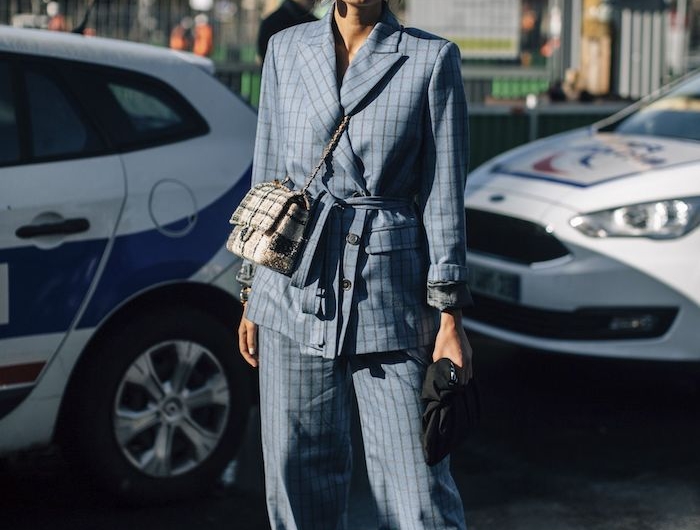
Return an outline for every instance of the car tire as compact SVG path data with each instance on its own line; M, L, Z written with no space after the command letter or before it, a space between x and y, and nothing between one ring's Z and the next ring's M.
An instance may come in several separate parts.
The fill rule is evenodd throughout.
M242 439L250 408L250 373L238 353L233 328L198 310L187 308L171 308L162 310L152 310L133 319L116 333L112 332L103 346L91 352L81 372L70 410L69 433L64 438L64 450L99 486L129 503L144 504L173 500L205 493L216 483L223 469L235 455Z

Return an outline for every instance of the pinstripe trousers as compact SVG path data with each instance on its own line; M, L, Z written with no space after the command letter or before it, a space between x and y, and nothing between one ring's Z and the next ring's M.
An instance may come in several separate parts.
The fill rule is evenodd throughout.
M352 460L350 431L352 387L357 397L368 475L377 510L377 529L386 530L465 530L463 503L449 470L449 458L430 468L423 460L420 439L422 406L420 392L429 356L428 349L342 356L331 359L303 353L301 345L284 335L264 327L258 327L262 437L268 512L272 530L342 530L346 528L346 516Z

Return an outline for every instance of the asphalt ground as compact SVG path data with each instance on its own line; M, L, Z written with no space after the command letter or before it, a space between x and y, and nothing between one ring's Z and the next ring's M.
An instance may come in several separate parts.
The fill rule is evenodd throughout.
M480 427L452 458L453 471L464 501L467 520L470 530L700 530L700 364L638 362L549 354L524 350L474 336L475 366L483 401L483 419ZM186 502L138 509L121 506L86 487L55 452L18 456L0 465L0 529L81 529L127 530L188 529L267 530L260 472L261 461L255 410L238 463L230 469L234 479L206 496ZM373 510L364 470L359 466L353 478L349 530L373 530Z

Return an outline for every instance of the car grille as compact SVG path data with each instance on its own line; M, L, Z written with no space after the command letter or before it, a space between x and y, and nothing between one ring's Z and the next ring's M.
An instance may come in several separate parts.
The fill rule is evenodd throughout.
M479 295L473 294L474 306L464 310L464 317L505 330L541 338L572 340L596 340L637 339L659 337L668 331L678 312L677 308L659 307L626 307L584 308L569 312L546 310L514 304ZM614 322L622 320L644 318L645 326L636 328L615 326Z
M545 230L541 225L520 219L474 209L466 209L467 242L469 250L501 258L510 261L525 264L548 261L568 255L569 251L559 240Z

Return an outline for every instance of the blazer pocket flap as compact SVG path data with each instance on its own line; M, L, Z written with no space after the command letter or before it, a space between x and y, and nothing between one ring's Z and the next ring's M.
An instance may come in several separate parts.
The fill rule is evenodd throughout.
M416 225L408 225L377 229L369 233L366 251L369 254L375 254L404 249L417 248L419 245L419 227Z

